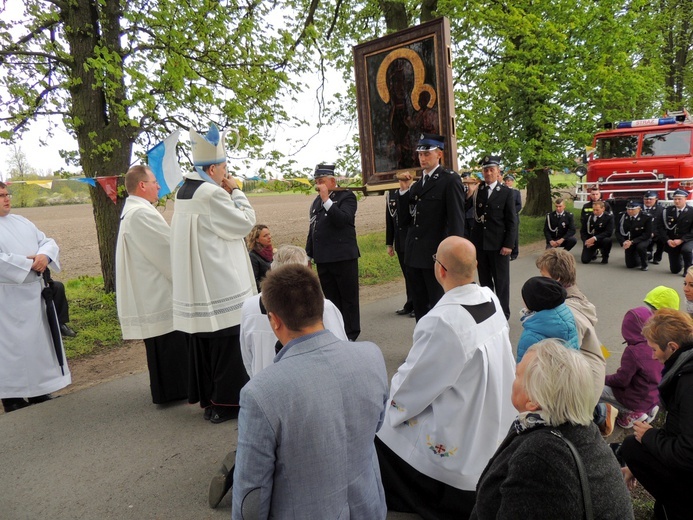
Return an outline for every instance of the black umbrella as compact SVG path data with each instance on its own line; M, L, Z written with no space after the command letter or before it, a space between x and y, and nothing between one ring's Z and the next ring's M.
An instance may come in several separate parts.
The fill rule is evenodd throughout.
M46 310L49 327L56 355L61 369L62 375L64 375L64 362L62 346L62 339L53 297L53 290L51 286L52 280L50 276L50 272L47 268L43 273L43 278L45 286L42 290L41 294L46 304Z

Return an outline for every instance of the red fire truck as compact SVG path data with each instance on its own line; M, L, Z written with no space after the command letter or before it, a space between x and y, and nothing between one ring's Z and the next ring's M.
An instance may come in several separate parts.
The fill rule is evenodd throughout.
M627 201L633 199L641 201L645 192L651 190L657 191L660 202L666 205L671 203L673 192L680 187L690 191L693 187L693 121L685 109L677 112L670 112L659 118L619 122L614 129L608 124L606 130L596 134L590 152L587 156L587 167L579 166L577 173L581 180L577 185L575 207L581 208L588 199L587 187L597 184L602 192L602 199L607 200L616 214L624 210Z

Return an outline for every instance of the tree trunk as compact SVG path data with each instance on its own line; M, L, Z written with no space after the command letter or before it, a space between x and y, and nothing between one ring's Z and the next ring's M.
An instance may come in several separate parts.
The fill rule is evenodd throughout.
M522 211L522 215L533 216L543 216L547 213L551 212L552 208L551 189L549 177L549 170L536 170L535 175L529 176L527 186L527 197Z
M438 0L423 0L421 7L421 23L433 20L436 16Z
M61 17L65 25L65 35L70 47L72 61L71 106L71 116L79 148L80 160L85 176L92 177L123 175L129 167L133 143L138 131L128 118L125 101L125 88L121 77L103 71L110 69L90 62L95 59L110 61L112 65L111 70L122 71L123 67L120 43L120 6L117 0L101 3L97 0L73 0L62 4ZM112 293L115 289L115 248L121 212L124 200L119 198L115 205L100 185L90 188L105 290Z
M383 14L388 32L393 32L405 29L410 26L410 22L406 10L405 4L401 2L388 0L380 0L380 7Z

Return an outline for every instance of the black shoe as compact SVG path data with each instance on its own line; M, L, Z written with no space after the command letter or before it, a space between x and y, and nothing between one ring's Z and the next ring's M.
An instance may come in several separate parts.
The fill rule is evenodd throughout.
M214 411L213 406L210 406L206 408L205 407L203 416L204 420L211 420L212 416Z
M208 497L210 507L215 509L224 497L232 487L233 483L233 473L235 462L236 452L232 450L225 458L218 472L212 479L210 483Z
M210 418L210 422L214 424L219 424L227 421L233 419L237 419L238 417L240 407L236 406L214 406L214 412Z
M415 318L416 316L414 311L412 311L409 313L409 317L411 318Z
M642 271L648 271L648 266L644 265L646 266L643 266L639 269Z
M654 255L650 252L648 252L647 255L647 260L650 261L652 260L653 256Z
M653 260L650 262L654 265L657 265L661 262L658 260Z
M21 398L7 398L2 400L2 402L5 413L8 413L19 410L27 407L31 404Z
M407 310L404 308L403 308L396 311L395 312L396 315L406 315L410 313L412 311Z
M49 394L46 394L38 396L34 397L31 397L27 399L30 404L39 404L53 399L53 397Z
M64 324L63 323L60 327L61 336L66 337L74 337L77 335L75 331L71 329L68 325Z
M511 256L510 259L510 261L513 261L517 259L517 256Z
M601 264L608 264L608 257L603 257L601 261Z

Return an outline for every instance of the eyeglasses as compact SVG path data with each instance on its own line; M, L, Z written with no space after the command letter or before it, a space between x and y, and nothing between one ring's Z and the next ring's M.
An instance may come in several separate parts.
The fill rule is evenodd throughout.
M6 199L10 200L12 199L12 195L7 193L3 194L0 194L0 199Z
M447 272L447 268L437 259L437 255L435 254L433 254L432 257L435 263L436 261L446 273Z

